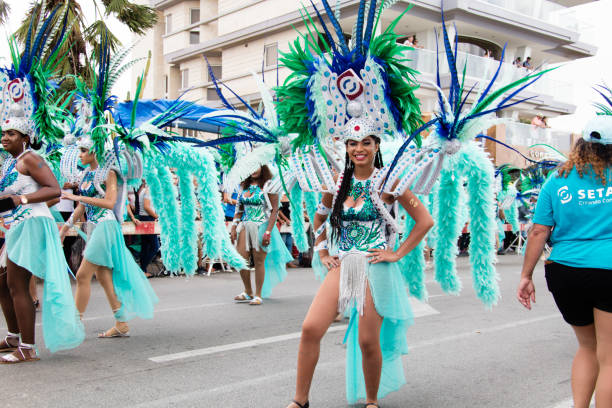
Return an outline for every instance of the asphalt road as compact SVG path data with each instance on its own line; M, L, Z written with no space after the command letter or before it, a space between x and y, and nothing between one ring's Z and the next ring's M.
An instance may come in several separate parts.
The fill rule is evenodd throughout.
M150 280L160 299L155 319L131 321L131 337L119 339L95 339L96 334L114 324L101 287L94 282L91 302L85 317L87 339L78 349L50 354L44 347L40 330L37 337L41 353L41 362L0 367L1 388L0 407L285 407L294 393L295 367L301 322L318 286L310 269L293 269L285 282L277 287L273 297L259 307L233 303L232 297L242 290L237 273L219 273L210 277L198 276L188 280L181 278L158 278ZM536 270L537 305L530 313L519 305L514 295L519 276L521 256L505 255L498 262L503 298L495 308L487 311L473 294L467 258L459 258L459 269L464 285L461 296L444 296L429 270L427 285L430 296L428 304L413 302L417 318L407 334L411 352L403 358L408 384L381 401L381 407L495 407L570 408L570 363L577 345L570 327L563 322L545 285L542 264ZM311 407L346 407L344 388L344 349L342 343L346 321L333 326L323 340L321 357L314 379L311 396ZM2 319L0 330L6 330Z

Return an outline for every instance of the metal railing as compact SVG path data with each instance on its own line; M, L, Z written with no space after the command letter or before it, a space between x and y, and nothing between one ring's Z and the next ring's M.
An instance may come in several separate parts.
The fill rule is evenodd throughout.
M505 142L511 145L528 147L537 144L546 144L552 146L561 151L569 151L571 147L571 132L555 129L538 127L528 124L516 122L513 122L504 124L505 128Z
M578 19L574 10L548 0L480 0L486 3L501 7L527 16L532 17L575 32L580 32L584 24Z
M463 52L457 52L457 68L461 76L467 60L466 71L466 77L482 82L487 82L492 79L499 65L499 61ZM569 102L573 101L573 87L570 83L556 80L545 75L529 87L529 91L539 94L551 96L557 101ZM428 49L407 49L403 55L408 59L407 65L423 74L436 75L436 52ZM518 80L532 72L523 67L519 67L504 61L496 81L497 86ZM449 70L445 52L439 52L440 74L448 74Z

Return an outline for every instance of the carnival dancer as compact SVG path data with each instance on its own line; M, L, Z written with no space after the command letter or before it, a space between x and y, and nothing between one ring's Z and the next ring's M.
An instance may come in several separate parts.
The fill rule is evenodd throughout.
M267 165L263 165L243 181L241 183L242 192L239 197L237 210L232 223L231 234L232 240L236 242L237 248L241 256L248 260L252 256L255 272L255 291L252 290L250 269L241 269L240 273L244 286L244 291L233 299L238 302L247 302L251 305L262 305L263 299L269 297L273 288L279 283L283 281L287 275L286 264L293 259L284 244L276 225L276 219L278 214L279 198L278 194L272 194L266 191L267 184L272 180L272 173Z
M116 321L113 327L98 335L99 338L125 337L129 335L129 327L127 321L136 316L149 319L153 317L154 307L158 300L149 282L129 251L126 246L118 220L113 210L117 204L118 192L118 172L117 168L100 167L92 140L85 135L77 141L80 151L80 160L83 166L87 166L79 186L80 195L69 193L63 193L62 197L78 203L74 212L60 232L62 239L73 224L73 219L79 219L84 213L87 219L89 236L81 265L77 273L76 305L82 318L89 301L91 289L91 280L94 274L102 286Z
M416 247L433 224L432 218L416 196L409 189L397 198L385 193L381 198L389 207L396 199L416 223L402 244L394 250L396 242L387 243L386 223L375 204L374 178L382 166L382 161L379 151L380 139L365 120L347 123L350 133L346 141L346 163L343 174L339 178L339 188L337 194L324 193L315 218L315 229L319 229L325 222L329 214L332 228L332 239L338 242L339 256L330 256L326 244L328 234L324 231L315 241L323 265L330 269L314 299L304 321L298 356L298 367L296 394L290 407L307 407L311 382L318 359L321 339L339 311L344 314L352 311L352 332L356 333L363 358L363 379L365 383L366 407L377 407L378 397L394 390L387 388L389 384L380 384L382 371L385 370L385 377L403 383L401 356L406 350L406 340L403 334L394 339L398 343L393 345L387 343L381 352L381 338L388 339L387 335L396 331L401 334L411 322L413 318L401 273L396 262ZM358 371L361 366L358 357L347 371ZM354 372L354 383L346 386L358 388L360 375Z
M45 345L52 352L76 347L84 340L84 330L75 308L66 263L53 217L46 202L58 198L60 193L58 182L45 161L31 150L56 144L62 139L63 133L57 124L61 122L61 108L56 106L58 98L50 83L59 59L59 50L67 37L53 38L58 41L55 48L49 48L51 34L61 32L60 27L66 23L67 7L58 6L53 12L33 19L27 34L32 39L21 52L14 37L9 40L12 53L12 66L0 69L0 84L3 97L0 103L0 122L2 126L2 146L10 155L3 164L0 185L1 206L3 210L4 225L11 225L6 237L2 258L7 270L0 272L0 301L10 333L0 342L0 351L14 351L0 359L0 363L16 363L39 360L35 344L35 310L28 288L33 275L44 280L42 323ZM55 24L50 20L54 15L58 17Z
M46 346L52 351L77 347L84 340L84 331L74 306L67 265L64 257L55 223L46 202L59 197L60 193L58 182L45 162L31 150L31 146L40 147L40 143L32 143L33 128L21 105L15 104L11 109L10 117L2 123L2 147L14 157L5 167L0 184L2 192L2 202L12 208L8 214L9 229L7 233L3 254L6 270L0 274L0 303L10 332L0 343L0 351L14 351L0 359L0 363L17 363L39 359L35 345L35 309L29 291L30 278L34 275L44 280L43 313L43 333Z

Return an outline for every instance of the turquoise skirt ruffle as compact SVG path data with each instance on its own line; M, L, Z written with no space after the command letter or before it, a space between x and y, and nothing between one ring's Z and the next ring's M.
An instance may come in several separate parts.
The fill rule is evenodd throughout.
M127 321L135 317L151 319L154 313L154 305L159 301L149 282L129 251L125 244L119 223L113 220L106 220L96 225L90 236L84 254L84 258L91 263L111 269L114 289L118 299L122 305L120 311L114 315L121 321Z
M383 359L381 380L377 397L382 398L391 392L397 390L406 383L402 361L402 356L408 353L406 330L414 321L412 310L410 305L405 283L397 263L380 263L376 264L369 264L367 274L369 286L377 312L383 319L380 336L380 341ZM366 397L362 363L362 356L358 339L359 315L353 307L350 324L346 334L347 346L346 377L346 390L348 403L353 404Z
M265 278L262 290L262 298L269 298L274 287L285 280L287 273L286 264L292 261L293 257L287 249L276 226L272 229L270 243L266 248L261 245L262 239L267 227L267 223L262 223L259 227L259 239L260 247L266 251L265 266Z
M24 268L36 276L44 280L42 306L42 317L43 337L47 348L52 352L74 348L81 344L85 337L84 328L79 318L72 293L69 275L69 269L64 256L56 223L52 219L45 217L32 217L12 227L6 234L6 247L8 258L14 263Z

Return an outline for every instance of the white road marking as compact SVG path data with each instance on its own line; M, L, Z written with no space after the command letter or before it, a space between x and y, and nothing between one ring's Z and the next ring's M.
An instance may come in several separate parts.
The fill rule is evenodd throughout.
M208 303L205 303L196 305L180 306L156 309L155 309L154 313L160 313L181 311L214 307L227 306L236 304L236 302L231 301L227 302ZM105 319L111 320L113 315L109 313L105 315L88 317L82 319L83 322ZM282 299L293 298L310 296L314 296L314 294L300 294L296 295L275 296L273 300ZM7 327L0 327L0 331L3 330L7 330ZM36 326L38 327L42 326L42 323L37 323Z
M300 338L302 332L294 332L288 334L263 338L217 346L198 349L182 352L163 355L149 358L149 360L158 363L164 363L172 361L195 357L255 347L262 345L298 339ZM427 304L418 301L411 298L410 301L413 311L415 317L422 317L435 314L439 314L439 312ZM348 325L331 326L327 332L334 332L346 330L347 326Z
M269 375L259 376L245 380L223 385L217 387L189 392L185 392L149 401L147 401L131 406L131 408L143 408L166 407L189 401L202 401L206 396L237 392L259 384L270 384L270 382L283 380L288 377L295 375L295 368L278 372ZM451 336L429 340L410 345L410 349L412 350L434 346L458 340L477 336L481 334L492 333L539 322L545 320L555 319L560 319L560 314L551 314L530 319L522 320L478 330L478 329ZM317 368L320 372L327 369L336 370L345 363L343 354L339 359L318 364ZM571 407L571 399L570 399L550 408L567 408ZM347 326L334 326L339 330ZM569 401L570 405L562 405Z

